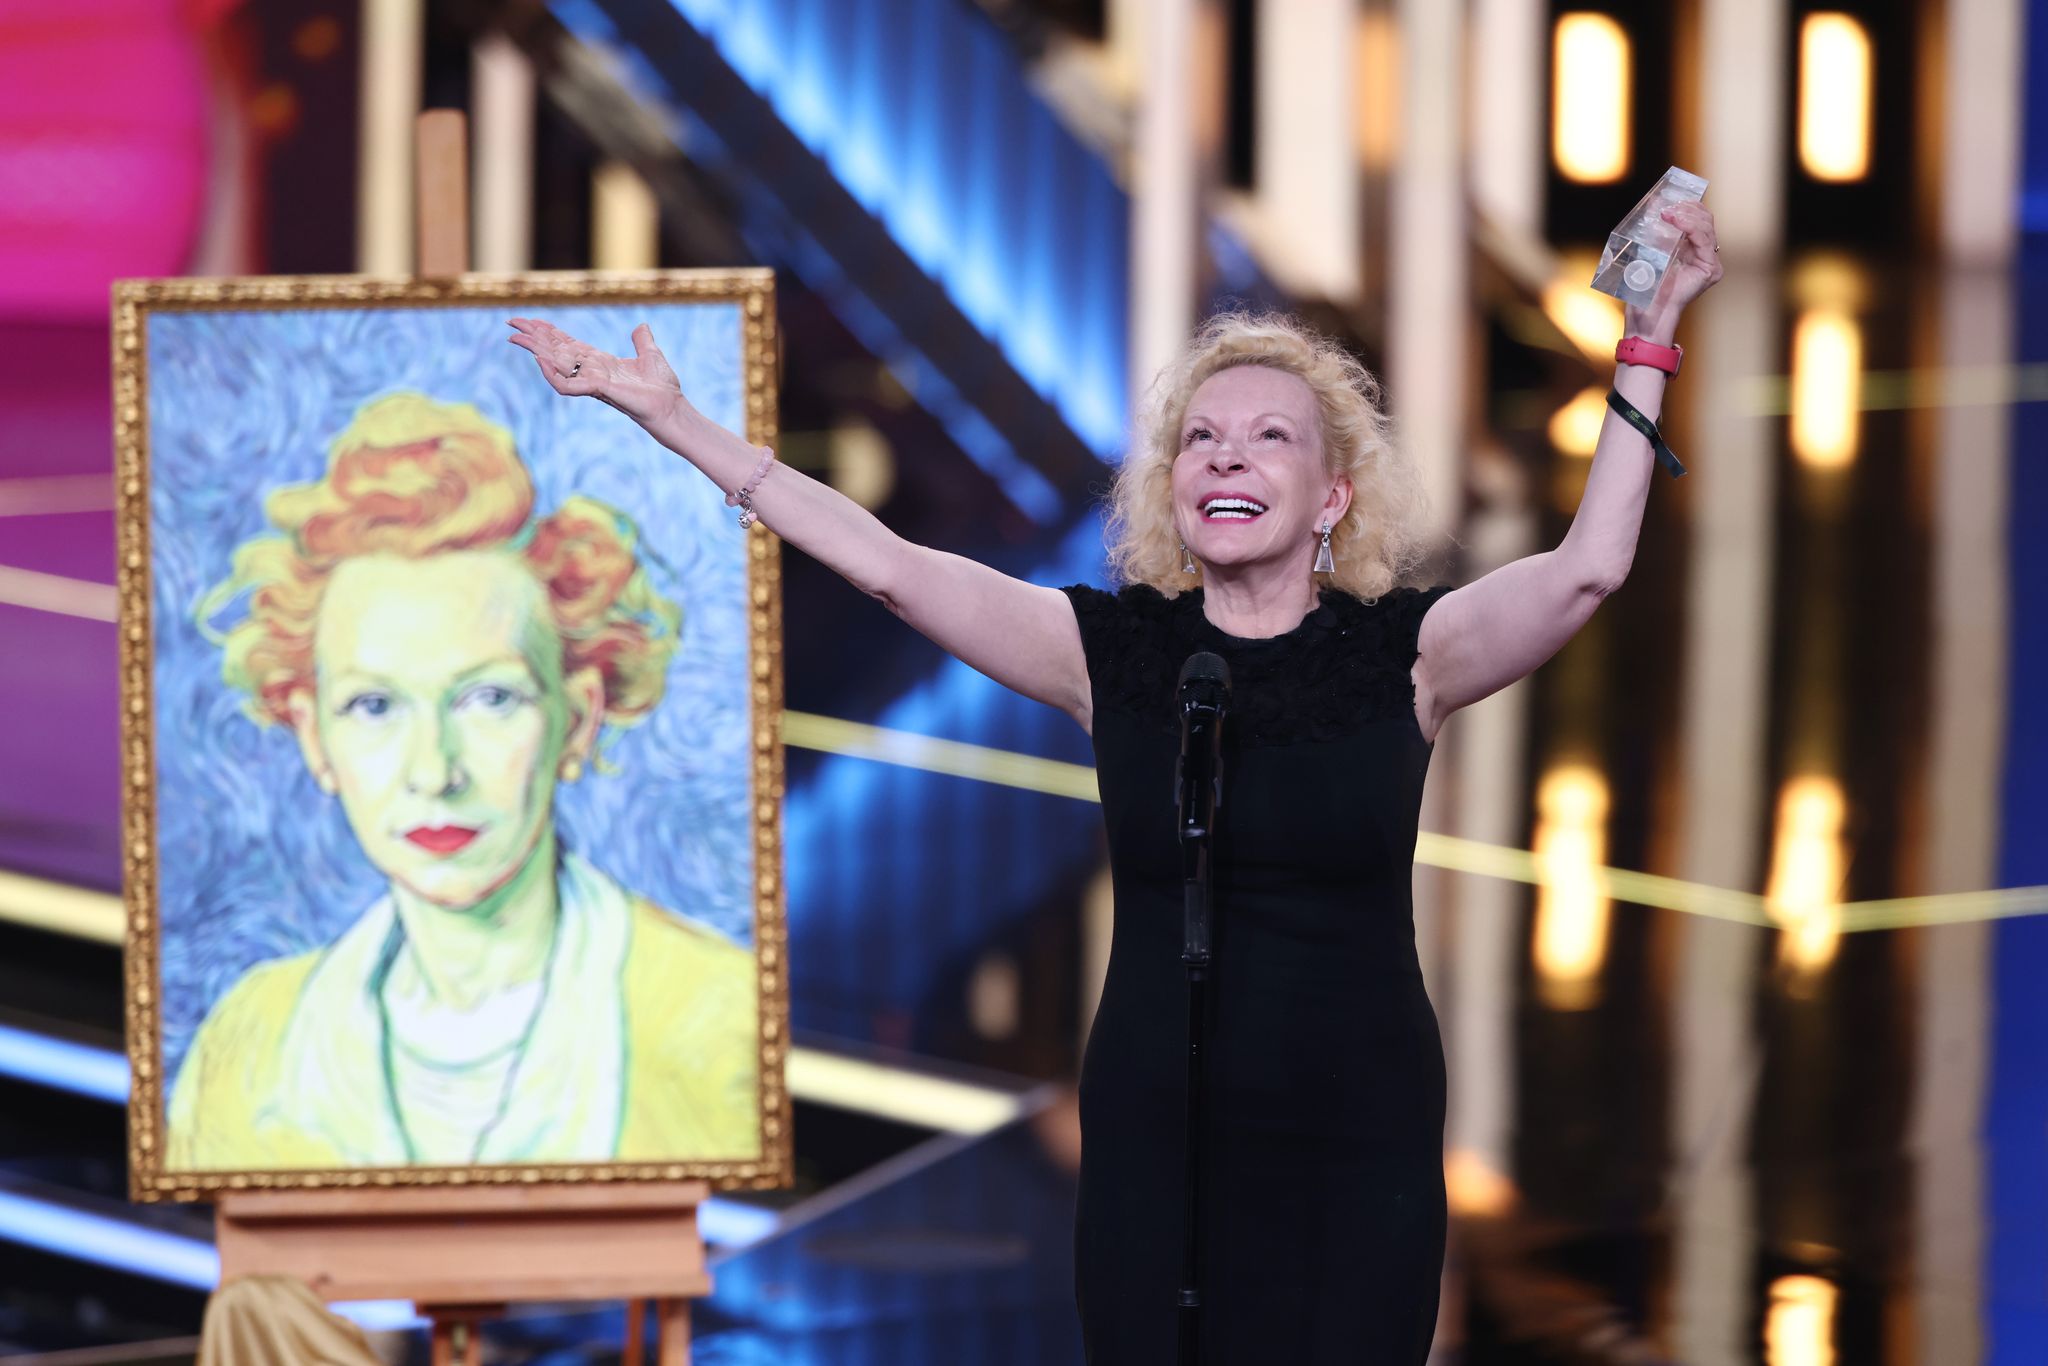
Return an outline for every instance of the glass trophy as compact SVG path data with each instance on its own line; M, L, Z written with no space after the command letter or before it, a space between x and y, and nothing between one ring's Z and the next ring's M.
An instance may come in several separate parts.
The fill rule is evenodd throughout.
M1700 201L1708 184L1704 178L1671 166L1624 220L1609 234L1592 287L1635 307L1647 307L1655 297L1671 258L1684 233L1661 216L1664 209L1673 204Z

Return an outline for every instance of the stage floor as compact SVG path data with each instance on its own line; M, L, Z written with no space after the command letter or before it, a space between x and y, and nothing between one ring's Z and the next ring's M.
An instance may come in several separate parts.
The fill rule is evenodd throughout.
M764 1363L984 1364L988 1366L1061 1366L1082 1361L1072 1295L1073 1177L1059 1159L1057 1107L982 1137L936 1137L794 1208L776 1232L756 1245L714 1261L715 1292L695 1313L697 1366ZM609 1306L601 1312L532 1314L503 1323L491 1336L509 1360L564 1363L614 1360L624 1336L623 1314Z

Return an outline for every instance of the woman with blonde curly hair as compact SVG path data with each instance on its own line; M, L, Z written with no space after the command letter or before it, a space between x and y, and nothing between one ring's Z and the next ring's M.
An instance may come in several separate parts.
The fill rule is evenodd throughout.
M947 650L1006 686L1067 711L1093 737L1115 889L1115 940L1080 1079L1083 1145L1076 1241L1077 1296L1087 1359L1110 1366L1148 1366L1174 1359L1181 1275L1187 999L1180 956L1182 864L1170 794L1178 752L1177 673L1192 652L1222 654L1233 677L1223 761L1229 789L1214 832L1216 967L1208 989L1207 1126L1202 1137L1199 1350L1204 1363L1422 1363L1430 1351L1445 1233L1443 1052L1413 944L1410 884L1422 786L1435 736L1449 714L1528 674L1564 644L1627 574L1650 480L1651 445L1618 414L1603 428L1578 516L1562 544L1454 591L1411 586L1428 542L1415 475L1393 447L1372 379L1344 352L1283 317L1230 315L1210 321L1158 383L1149 419L1115 481L1107 553L1122 590L1034 587L962 558L905 542L853 503L709 422L686 401L647 328L636 329L634 357L612 357L533 319L511 324L555 391L607 400L730 492L727 499L882 602ZM1711 215L1695 203L1666 212L1686 235L1654 304L1628 316L1636 357L1663 360L1681 309L1718 278ZM1621 368L1616 391L1653 421L1666 375L1639 362Z
M635 528L621 513L583 496L536 520L532 482L508 432L471 407L400 392L366 403L333 444L323 478L273 492L265 508L276 531L241 546L230 578L200 607L202 625L246 594L247 615L220 639L225 679L256 723L289 729L319 789L338 799L363 853L389 887L327 948L255 966L210 1010L176 1079L169 1114L169 1166L186 1170L756 1156L755 976L750 952L623 889L557 837L554 792L592 767L603 727L633 725L660 703L682 618L638 564Z

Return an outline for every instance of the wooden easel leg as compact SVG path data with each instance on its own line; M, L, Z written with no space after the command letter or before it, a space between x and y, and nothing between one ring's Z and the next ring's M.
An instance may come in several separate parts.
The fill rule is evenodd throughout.
M429 1318L431 1325L431 1366L483 1366L482 1321L503 1313L505 1305L465 1305L419 1306L420 1311Z
M626 1325L624 1349L620 1366L644 1366L645 1350L645 1333L648 1304L645 1299L634 1299L626 1301Z
M657 1366L690 1366L690 1300L682 1297L658 1299L656 1305L659 1318L659 1341Z

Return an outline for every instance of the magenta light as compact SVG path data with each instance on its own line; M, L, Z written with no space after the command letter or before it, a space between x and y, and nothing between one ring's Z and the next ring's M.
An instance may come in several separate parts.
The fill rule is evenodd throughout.
M179 274L186 268L199 226L208 159L208 82L202 30L204 7L175 0L49 0L0 4L0 315L54 319L104 318L110 281L120 277Z

